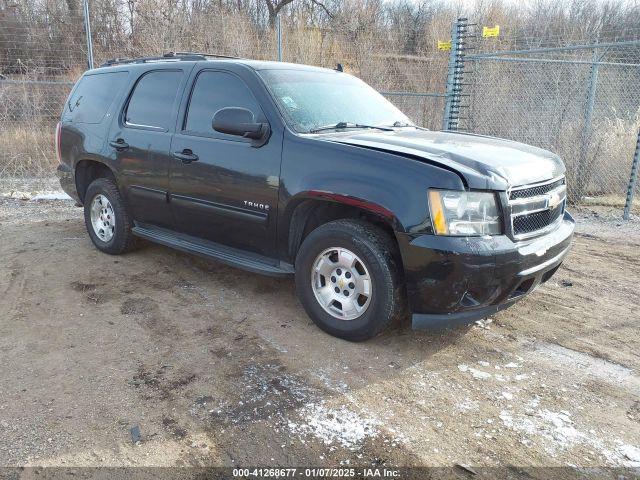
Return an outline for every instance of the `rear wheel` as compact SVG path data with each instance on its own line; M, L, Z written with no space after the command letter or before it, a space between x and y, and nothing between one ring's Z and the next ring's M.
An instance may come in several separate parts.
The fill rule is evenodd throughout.
M337 220L321 226L309 234L299 250L296 261L296 286L299 298L311 319L321 328L332 335L351 341L362 341L375 336L391 324L403 311L404 304L399 257L395 243L384 231L366 222L355 220Z
M84 217L87 230L92 241L99 250L109 254L120 254L131 250L138 245L132 231L133 223L125 207L124 202L114 181L109 178L98 178L91 183L87 189L84 199Z

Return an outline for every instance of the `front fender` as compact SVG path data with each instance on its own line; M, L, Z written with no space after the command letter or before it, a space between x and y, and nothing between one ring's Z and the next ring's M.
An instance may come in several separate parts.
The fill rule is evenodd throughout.
M278 236L280 241L285 241L293 212L304 199L320 199L363 209L384 218L396 232L411 233L428 233L432 230L427 198L427 189L433 187L460 190L465 188L461 178L454 172L412 158L324 140L316 137L303 137L287 132L284 139L278 214Z
M390 213L397 219L399 231L411 232L428 220L427 189L433 187L464 191L462 179L453 172L412 158L324 140L314 137L302 137L287 132L284 139L281 178L281 212L285 213L287 204L297 195L312 195L330 197L337 201L353 199Z
M285 206L285 210L282 216L286 223L289 223L297 207L306 200L319 200L357 208L373 214L379 217L386 222L396 231L404 231L404 227L400 222L394 212L375 202L369 199L361 198L346 194L322 190L308 190L310 191L299 192L293 196Z

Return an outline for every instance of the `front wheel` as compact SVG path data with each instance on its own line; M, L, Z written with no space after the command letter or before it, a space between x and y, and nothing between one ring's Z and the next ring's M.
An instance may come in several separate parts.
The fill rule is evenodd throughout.
M404 297L399 256L395 242L388 234L379 228L366 222L357 220L337 220L321 226L310 233L301 246L296 259L296 287L300 300L309 316L320 328L334 336L352 341L360 341L375 337L403 313Z

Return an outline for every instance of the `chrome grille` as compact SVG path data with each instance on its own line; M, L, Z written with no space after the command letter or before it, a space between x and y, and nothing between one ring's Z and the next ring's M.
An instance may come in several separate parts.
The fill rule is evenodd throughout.
M559 207L551 210L547 210L526 215L517 216L513 218L513 230L516 235L526 234L540 230L554 223L563 214L563 208Z
M562 178L547 184L537 185L538 186L520 188L516 190L512 190L510 193L510 200L532 197L545 194L553 190L561 185L565 185L565 178Z
M508 200L513 238L518 240L533 237L547 232L554 228L563 216L566 200L566 187L564 177L534 184L516 187L508 192Z

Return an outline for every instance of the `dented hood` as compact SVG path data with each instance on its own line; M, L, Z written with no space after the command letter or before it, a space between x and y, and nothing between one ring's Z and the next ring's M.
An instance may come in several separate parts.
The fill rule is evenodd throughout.
M558 156L546 150L516 142L492 137L453 132L440 132L404 128L389 132L371 130L324 136L324 140L373 149L428 162L457 172L470 188L504 190L510 187L533 183L551 179L564 174L565 166Z

